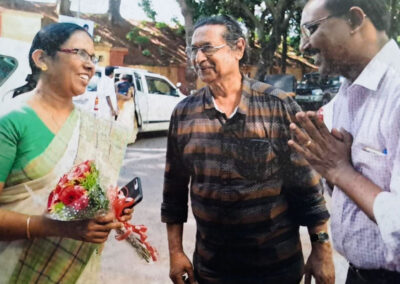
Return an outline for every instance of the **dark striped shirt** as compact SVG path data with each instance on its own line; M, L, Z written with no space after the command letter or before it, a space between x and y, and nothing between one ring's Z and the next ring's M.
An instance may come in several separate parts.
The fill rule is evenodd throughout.
M205 283L265 283L261 281L288 281L283 283L294 283L301 277L303 262L299 234L299 225L313 226L326 221L329 216L321 193L320 178L299 155L291 151L287 144L290 137L289 125L300 108L290 95L263 83L244 77L242 95L236 114L230 119L215 109L210 89L206 87L179 103L172 116L168 140L162 209L162 221L168 223L184 223L187 219L189 187L192 208L197 224L197 239L194 261L197 277Z

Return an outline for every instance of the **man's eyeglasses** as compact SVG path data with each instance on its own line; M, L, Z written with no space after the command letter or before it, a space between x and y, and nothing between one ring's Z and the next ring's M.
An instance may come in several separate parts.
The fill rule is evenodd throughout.
M96 64L97 62L96 56L94 55L95 54L91 55L86 51L83 49L73 48L75 49L58 49L58 51L71 54L75 54L79 56L82 61L89 62Z
M301 27L302 32L302 36L305 38L309 38L318 28L320 24L321 24L325 21L333 17L338 16L336 15L329 15L322 18L306 23L304 23Z
M186 48L187 55L192 59L193 59L196 57L199 50L206 56L208 57L211 56L219 50L227 45L228 44L221 44L223 45L216 46L208 45L204 45L199 47L195 46L193 46Z

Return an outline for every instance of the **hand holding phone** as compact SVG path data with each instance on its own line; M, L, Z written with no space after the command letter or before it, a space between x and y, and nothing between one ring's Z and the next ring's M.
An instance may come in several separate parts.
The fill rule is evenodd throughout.
M136 177L133 179L127 184L120 189L120 191L126 196L124 197L129 197L133 198L134 202L129 208L132 208L137 204L143 199L143 194L142 190L141 181L139 177Z

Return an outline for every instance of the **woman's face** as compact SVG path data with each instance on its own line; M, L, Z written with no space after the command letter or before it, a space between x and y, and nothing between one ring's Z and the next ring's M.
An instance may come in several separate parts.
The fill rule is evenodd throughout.
M94 65L89 58L92 55L94 55L94 48L93 41L87 33L82 31L77 31L71 35L69 39L65 43L60 46L59 51L56 52L55 56L48 60L48 70L44 72L50 77L48 83L53 85L51 89L55 90L59 93L70 97L79 95L84 93L91 77L94 75ZM75 52L79 49L81 54L83 50L89 56L85 59L78 54L71 52Z

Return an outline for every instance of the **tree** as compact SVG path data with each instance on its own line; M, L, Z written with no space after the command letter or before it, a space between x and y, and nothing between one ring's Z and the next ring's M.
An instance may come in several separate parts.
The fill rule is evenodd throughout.
M152 3L151 0L141 0L138 5L142 8L146 15L146 16L152 20L152 22L155 22L156 20L155 18L157 14L152 7Z
M191 36L193 28L193 14L194 12L192 6L188 5L187 0L177 0L177 1L181 8L181 12L184 17L185 34L185 38L186 46L187 47L191 45ZM191 65L191 63L190 58L187 57L185 76L186 82L188 82L188 86L187 87L191 90L197 89L196 88L196 83L197 75Z
M390 13L390 27L388 32L390 37L395 38L393 39L398 39L398 38L400 34L400 4L398 0L386 0L387 5Z
M72 13L70 8L71 6L71 1L69 0L57 0L58 10L60 15L63 15L72 16Z
M120 13L120 10L121 0L109 0L109 6L107 14L108 14L108 18L112 25L117 25L122 22L122 17Z

